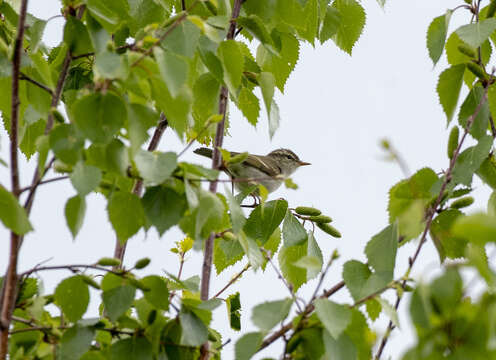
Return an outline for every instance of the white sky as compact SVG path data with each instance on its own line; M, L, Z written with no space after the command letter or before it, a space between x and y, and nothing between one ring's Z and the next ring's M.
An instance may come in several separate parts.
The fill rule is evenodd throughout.
M446 119L438 102L435 90L438 73L446 67L445 56L434 70L425 46L426 31L431 19L462 3L454 0L444 1L420 0L413 1L389 0L383 12L374 0L363 2L368 22L351 58L330 42L322 46L303 46L298 63L286 86L286 93L277 99L281 114L281 128L270 142L264 111L256 129L247 123L232 105L230 137L225 138L225 148L262 154L279 147L291 148L304 160L314 165L298 170L293 179L301 188L297 191L280 189L271 198L286 197L291 207L305 205L318 207L332 217L343 238L335 240L318 231L316 237L326 258L337 247L342 256L329 272L323 288L328 288L340 281L342 264L349 259L365 260L363 250L366 242L387 224L387 193L390 187L403 177L397 165L382 161L378 141L387 136L403 155L413 172L426 165L438 171L448 166L446 155ZM66 226L63 211L66 199L76 193L68 181L39 187L31 218L36 231L27 237L21 252L20 269L26 269L49 258L51 264L88 263L113 254L115 237L108 221L103 195L88 195L86 219L78 238L73 242ZM138 259L147 256L152 258L152 263L143 273L177 272L178 260L168 251L182 236L178 230L170 230L159 240L152 230L147 237L141 232L129 241L125 263L131 265ZM247 273L226 295L241 290L243 333L256 330L250 321L251 308L260 302L288 297L287 290L269 266L267 272ZM397 359L413 339L410 326L404 314L408 301L403 300L400 311L401 331L395 330L386 349L384 358ZM438 267L438 258L430 241L424 248L414 272L416 278L430 278ZM221 306L214 316L214 327L232 341L223 352L225 359L233 359L233 345L240 335L229 330L225 307ZM46 19L59 13L59 0L31 0L30 11L36 16ZM244 265L244 261L212 278L211 294L224 286ZM52 47L61 39L62 18L49 22L44 39ZM158 149L165 151L180 151L184 146L171 131L167 130ZM401 276L416 245L412 243L399 249L397 276ZM201 256L197 253L189 257L184 269L185 278L201 272ZM0 228L0 269L3 273L7 263L8 232ZM61 278L69 273L42 273L47 292L51 292ZM23 187L30 183L33 166L22 161L21 171ZM483 208L489 192L476 181L478 201L475 208ZM0 157L7 161L8 138L3 128L0 132ZM467 14L458 11L452 18L450 31L467 22ZM279 356L282 348L280 342L254 357ZM311 282L298 291L301 297L309 299L316 284ZM0 182L10 188L8 169L0 166ZM371 326L381 334L385 329L387 319L383 316ZM209 164L190 152L182 160ZM332 300L349 301L348 290L343 290ZM86 316L96 314L96 301ZM392 292L388 298L394 300Z

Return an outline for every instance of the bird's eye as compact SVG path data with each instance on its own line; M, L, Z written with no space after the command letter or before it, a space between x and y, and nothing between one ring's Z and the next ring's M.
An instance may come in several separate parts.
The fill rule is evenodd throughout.
M287 160L288 159L292 159L293 158L289 155L286 155Z

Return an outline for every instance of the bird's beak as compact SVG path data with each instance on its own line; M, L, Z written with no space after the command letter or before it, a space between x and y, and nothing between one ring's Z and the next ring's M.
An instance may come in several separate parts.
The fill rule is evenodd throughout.
M299 164L301 166L311 165L311 163L300 161Z

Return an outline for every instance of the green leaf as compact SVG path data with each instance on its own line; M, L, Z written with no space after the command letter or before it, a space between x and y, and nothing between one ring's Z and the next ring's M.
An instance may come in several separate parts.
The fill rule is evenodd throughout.
M341 20L339 28L337 32L332 38L336 45L344 51L351 55L353 47L356 42L359 38L365 25L366 17L363 7L355 0L335 0L332 5L334 7L338 10L341 17Z
M86 27L80 20L73 16L68 16L65 24L64 31L64 42L68 45L70 53L74 56L81 55L87 53L93 52L93 48L90 37L88 31Z
M456 32L462 41L473 48L478 48L485 41L486 41L493 31L496 30L496 19L493 18L462 26L457 29Z
M291 211L288 210L285 217L283 224L283 230L284 246L288 246L299 245L304 242L307 238L307 234L305 229L298 219L293 215Z
M114 79L119 79L124 80L128 77L129 73L129 68L126 56L121 56L115 53L105 51L97 54L96 53L94 71L97 78Z
M233 195L226 186L225 191L230 212L230 216L232 227L233 232L236 234L240 232L243 228L247 220L245 217L240 205Z
M235 345L235 360L247 360L251 359L253 355L257 352L263 340L263 333L259 332L251 332L246 334L239 339L238 340Z
M473 58L460 51L460 47L468 47L468 45L463 42L455 32L453 32L448 39L446 43L446 51L448 63L452 65L464 64L468 62L473 60ZM486 40L481 46L481 55L482 63L486 64L489 62L492 50L489 40Z
M202 191L200 195L200 202L196 213L195 232L194 238L196 239L200 238L201 234L210 234L211 231L220 231L223 223L223 217L225 213L225 208L223 202L215 195L207 191Z
M188 20L183 21L171 31L161 44L161 47L172 52L189 58L193 58L195 54L198 42L200 35L200 30L198 27ZM149 0L147 1L153 2L153 0ZM232 58L231 61L235 61ZM141 4L137 6L142 6Z
M277 301L265 302L254 307L252 311L252 321L260 330L268 332L275 326L279 323L286 319L293 303L293 299L287 298L286 299Z
M322 270L323 260L322 252L318 244L315 239L314 235L312 231L308 231L308 245L307 249L308 257L311 257L317 259L319 266L317 267L306 267L307 273L307 280L310 280L316 277L320 272ZM295 264L297 267L296 263Z
M484 245L489 242L494 242L496 238L496 223L495 218L484 213L476 213L469 216L462 216L458 218L451 228L454 236L463 238L477 245Z
M186 59L169 51L164 51L156 46L154 49L154 53L159 69L161 75L170 92L173 97L177 96L181 88L186 82L188 76L189 66Z
M186 198L169 187L161 186L155 187L148 187L142 199L143 206L146 217L159 232L160 236L171 227L179 223L179 222L187 208Z
M337 34L341 21L341 16L337 8L331 6L327 6L324 20L320 31L319 38L321 44L322 44Z
M84 197L91 192L99 185L102 178L102 173L100 169L94 166L84 164L83 162L79 162L74 166L73 171L70 175L70 179L72 184L77 191L80 196Z
M130 337L130 338L119 340L113 343L110 348L110 360L150 360L154 359L153 355L152 346L149 342L145 337Z
M26 212L24 208L20 205L18 201L11 192L10 192L1 185L0 186L0 220L4 225L15 233L19 235L23 235L27 233L33 229L30 223Z
M273 54L264 47L260 45L257 50L257 63L262 67L263 71L268 72L273 74L277 86L281 92L284 92L284 86L290 74L295 66L299 56L299 42L294 35L286 33L277 33L281 44L281 48L279 51L279 56Z
M240 293L238 292L231 295L225 300L228 314L230 321L230 327L234 330L239 331L241 328L241 314Z
M182 312L179 314L179 318L182 330L180 344L188 346L199 346L206 342L208 338L208 329L204 323L193 313L189 312Z
M464 257L465 253L467 242L464 238L454 236L452 229L453 225L462 214L459 210L450 209L442 212L433 220L430 233L442 262L446 256L447 257L452 259Z
M57 126L50 132L49 139L49 144L57 158L67 164L76 164L81 157L81 151L84 145L84 140L79 133L74 125L70 124L62 124Z
M405 237L405 241L414 238L422 231L423 227L424 208L435 195L431 193L431 190L438 180L436 173L431 168L425 168L420 170L408 179L400 181L390 189L389 196L388 210L389 214L389 222L393 223L397 218L398 222L400 235Z
M250 237L258 241L263 245L268 240L275 230L280 224L284 218L288 207L288 202L282 199L270 201L256 207L251 213L244 227L245 234Z
M83 223L86 210L86 205L85 198L79 195L77 195L68 199L65 208L65 214L67 225L69 228L74 239L76 237Z
M448 10L445 15L442 15L433 19L433 20L429 26L427 34L427 46L429 53L429 55L435 66L442 55L446 39L449 24L452 12L451 10Z
M143 150L138 150L134 157L134 160L141 176L147 181L154 185L162 183L170 177L177 166L177 155L172 152L168 152L164 153L155 151L156 152L151 152Z
M343 279L354 300L358 301L387 286L387 284L390 282L383 277L371 272L368 266L356 260L350 260L344 264L343 271Z
M220 92L220 84L216 78L210 73L206 73L197 78L193 88L193 94L194 98L193 105L194 116L199 118L198 122L198 126L205 127L209 118L213 115L218 114L218 104ZM199 128L198 131L202 131Z
M257 15L251 14L246 17L237 17L236 22L246 31L259 41L273 51L273 42L271 37L265 25L261 19Z
M110 221L121 243L125 243L126 240L138 232L138 230L144 225L144 212L139 197L134 194L118 191L113 194L109 201L107 209L108 211Z
M488 102L491 115L495 120L496 116L496 86L490 86L487 93L487 102Z
M260 112L260 106L258 97L254 95L252 91L245 87L242 87L238 97L238 100L236 104L250 124L256 126Z
M82 318L87 309L89 302L89 294L88 285L83 280L81 276L77 275L65 279L59 283L55 290L54 297L57 304L62 310L66 317L71 322L75 322Z
M242 231L239 235L239 242L243 249L252 267L256 269L264 264L264 256L260 250L258 245L255 240L251 238L246 236Z
M73 111L74 121L76 125L81 131L83 135L95 143L103 144L108 143L124 124L127 114L126 108L122 99L110 93L103 94L101 93L95 93L85 96L77 100L73 106Z
M83 354L87 352L90 348L94 335L94 330L89 327L77 325L75 325L64 332L64 333L60 341L60 353L59 355L61 360L79 360Z
M236 41L232 40L227 40L220 43L217 51L223 67L224 71L224 80L231 94L237 94L236 89L240 86L241 82L242 75L244 62L244 58L238 45Z
M149 288L149 291L144 292L144 296L147 301L156 308L163 310L167 310L169 306L169 294L167 285L163 278L159 276L154 275L150 275L145 277L140 280L145 286Z
M490 186L493 190L496 189L496 160L493 154L489 154L489 155L484 161L476 172L476 173L483 182Z
M136 104L128 104L127 110L128 114L128 121L127 128L129 135L129 139L131 143L131 148L134 152L139 149L142 144L148 139L148 135L147 130L153 126L157 125L157 120L159 119L159 115L155 111L149 107L140 104Z
M259 83L262 93L262 95L268 116L270 116L271 107L273 100L275 88L275 79L272 73L268 72L262 72L259 76Z
M337 340L338 338L348 326L351 321L351 310L347 306L336 303L324 298L320 298L315 300L315 310L318 317L321 321L327 331L330 333L333 338Z
M397 311L396 310L388 301L383 299L379 296L376 299L381 305L382 308L386 314L397 328L400 328L399 320Z
M478 111L470 129L470 134L477 140L481 139L487 132L490 114L489 111L489 105L483 98L486 91L480 86L474 86L470 91L460 109L458 121L462 128L466 127L468 119L470 118Z
M365 250L369 265L374 269L376 274L389 282L393 279L398 242L398 238L399 236L397 223L393 223L374 236L367 244Z
M374 321L378 318L382 310L382 308L380 304L375 297L365 302L366 306L366 310L371 320Z
M463 76L465 71L465 64L459 64L451 67L443 71L439 77L437 87L437 91L439 98L439 100L447 117L448 125L454 114L458 101L463 80Z
M106 290L102 293L102 297L103 303L105 307L105 311L110 320L114 322L130 308L134 300L136 289L134 286L128 285L122 285Z
M220 238L215 240L214 251L214 257L213 261L216 269L216 273L219 274L229 266L234 264L242 259L244 255L244 251L238 240L232 241Z
M493 140L491 136L487 135L480 139L477 145L468 148L461 153L457 160L452 173L452 179L455 184L463 184L467 186L471 185L474 172L477 171L487 156L492 146Z
M287 281L292 285L295 292L307 281L307 276L306 271L294 265L296 262L307 255L307 243L302 243L304 244L287 247L285 246L280 249L278 256L278 260L279 264L282 274Z
M357 353L357 349L350 337L345 334L341 335L337 340L335 339L326 332L323 332L322 335L326 353L327 356L332 359L358 359Z

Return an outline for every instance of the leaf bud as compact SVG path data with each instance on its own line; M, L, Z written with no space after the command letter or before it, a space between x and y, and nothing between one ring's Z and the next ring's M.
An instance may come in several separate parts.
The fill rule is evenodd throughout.
M463 43L459 45L458 46L458 50L463 54L472 58L474 58L476 57L476 53L473 48Z
M56 122L60 123L64 123L65 121L65 120L62 114L54 107L53 106L50 110L50 112Z
M121 264L121 262L119 259L113 258L105 257L98 260L97 264L103 266L117 266Z
M469 196L458 199L449 206L454 209L459 209L470 206L471 205L474 203L474 198L470 196Z
M323 215L320 215L316 216L311 216L310 215L309 220L317 223L323 223L321 224L328 223L332 222L332 218L331 218L328 216Z
M481 80L485 80L486 78L486 76L480 66L472 62L470 62L466 64L468 69Z
M146 267L150 264L151 261L150 258L143 258L139 260L134 264L135 269L142 269Z
M228 241L232 241L236 240L236 236L231 232L225 232L222 237L224 240Z
M61 173L71 173L73 169L71 165L65 163L57 159L58 160L55 160L53 167L56 172Z
M333 237L337 238L341 238L341 233L336 229L327 223L317 223L317 225L320 229Z
M93 279L90 277L86 275L81 275L82 280L88 285L98 290L101 289L99 284Z
M448 156L451 160L455 151L458 146L459 138L459 130L458 126L454 126L451 131L449 137L447 151Z
M295 210L296 213L300 215L317 216L321 214L321 211L315 208L311 207L298 206Z

